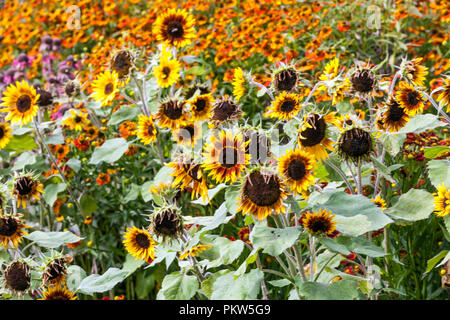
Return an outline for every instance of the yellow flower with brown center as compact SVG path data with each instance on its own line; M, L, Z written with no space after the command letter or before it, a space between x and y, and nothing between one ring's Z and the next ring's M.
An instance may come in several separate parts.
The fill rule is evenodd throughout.
M250 160L250 155L245 153L245 148L249 142L245 142L242 133L239 133L235 135L230 131L223 131L219 132L219 136L213 135L211 137L211 143L206 145L203 155L205 158L205 162L202 166L205 170L210 171L209 174L217 183L226 182L234 183L238 179L241 177L241 173L244 171Z
M33 199L40 200L40 194L44 193L43 186L37 179L30 174L26 174L20 176L15 179L12 195L16 197L17 201L17 209L22 205L23 208L27 208L26 207L27 202Z
M90 125L88 126L83 128L83 131L85 135L89 140L93 140L98 136L99 130L97 127Z
M52 145L50 148L52 153L56 154L58 160L61 160L65 158L65 157L69 152L69 145L65 144L60 144L62 145Z
M93 93L92 94L92 98L96 101L100 102L103 107L111 103L114 99L119 89L119 85L118 74L114 71L106 70L97 77L97 79L92 82Z
M243 182L239 199L239 207L236 212L242 212L244 215L251 214L259 220L263 220L269 215L274 214L278 214L285 211L286 209L283 203L284 198L287 196L287 192L285 192L283 184L278 176L279 175L264 172L259 168L249 173Z
M325 209L319 209L319 212L308 212L303 215L302 224L310 233L314 235L318 235L322 234L331 235L336 229L335 225L337 224L333 219L335 215Z
M70 291L67 287L62 285L63 284L58 283L58 284L50 286L44 291L43 292L43 299L38 299L41 300L77 300L77 296L74 295L74 292Z
M192 188L191 199L195 199L200 195L204 202L207 198L209 202L208 193L208 185L200 164L190 163L182 158L177 159L179 160L167 164L168 167L173 168L173 172L169 175L175 178L171 185L174 187L183 190L192 183Z
M448 78L444 80L444 83L442 87L442 91L439 95L436 100L444 105L444 106L447 105L447 107L446 111L449 112L450 110L450 78Z
M156 243L153 239L148 231L136 228L134 225L132 228L127 228L127 231L124 236L125 240L123 242L127 250L136 260L140 259L145 261L154 260L155 256L155 247Z
M386 203L386 201L379 196L375 197L377 198L372 198L371 201L377 205L377 206L383 210L385 210L387 208Z
M340 84L337 85L333 92L332 101L332 105L334 105L338 102L343 100L345 96L345 94L349 92L351 88L351 84L350 79L346 77L343 80Z
M399 84L399 89L396 94L395 97L400 107L404 109L405 113L411 116L415 115L422 112L424 107L424 100L423 95L412 86L403 81Z
M404 75L413 85L422 87L423 85L424 87L424 82L428 73L428 68L419 64L422 62L423 58L415 58L410 61L406 61L403 66L403 73Z
M181 65L179 61L175 59L167 59L163 57L160 59L159 66L155 67L153 73L156 79L159 86L163 88L166 88L176 84L180 76Z
M291 190L297 193L305 193L309 185L313 184L315 180L314 173L314 168L316 167L316 163L313 157L303 150L299 149L294 150L290 149L285 155L281 156L278 162L278 170L280 175L285 179L284 183L289 186Z
M437 192L433 194L435 196L434 200L435 214L440 217L444 217L450 214L450 193L448 189L446 187L444 183L440 184L442 185L437 186Z
M20 214L10 215L0 214L0 246L3 246L4 250L7 250L9 243L16 249L21 242L23 235L28 235L28 233L23 229L27 228L31 228L29 226L25 225L22 219L23 216Z
M337 77L339 69L339 60L336 56L335 58L329 61L325 66L323 72L319 77L319 80L324 81L328 81L332 80Z
M180 126L176 129L173 132L173 140L180 144L187 146L194 146L197 140L198 141L202 136L202 132L201 123L197 122L189 122L185 124Z
M11 130L9 125L6 121L5 123L0 123L0 149L2 149L7 146L9 142L11 137Z
M238 101L244 96L245 92L245 82L246 82L243 70L239 67L234 69L234 76L232 82L233 90L233 94L236 100L237 101Z
M155 125L151 117L148 117L144 115L139 115L138 119L137 130L137 135L144 144L153 144L157 137L157 130Z
M20 122L21 126L30 122L38 112L38 107L37 102L40 95L35 92L37 91L24 80L21 82L17 81L16 84L10 84L3 93L3 97L2 98L3 102L0 106L7 107L0 109L1 112L9 112L5 118L13 123Z
M195 28L194 30L195 21L192 15L188 14L187 10L181 9L170 9L165 13L157 17L154 26L157 41L164 41L168 45L180 48L190 44L196 35Z
M179 252L180 256L179 257L180 260L184 260L185 259L189 256L194 257L198 256L199 254L200 253L212 247L211 245L199 244L192 247L192 248L187 250L183 252Z
M379 124L382 128L391 132L397 132L406 125L410 119L410 117L395 99L396 98L392 97L387 104L387 110L383 113L379 119L381 121Z
M76 111L70 108L69 112L72 115L62 120L63 125L67 126L70 130L80 131L84 130L86 126L90 124L90 120L87 118L87 114L80 111Z
M263 115L267 117L277 118L284 121L291 120L295 116L296 116L303 106L300 104L301 98L299 95L284 91L276 97L276 100L271 102L272 106L266 109L266 113Z
M185 107L185 101L174 100L170 99L160 105L158 112L155 117L158 122L158 125L163 128L169 128L172 130L176 129L177 127L186 124L187 118Z
M334 152L333 141L328 138L327 130L328 124L339 125L339 122L335 115L335 111L325 115L314 113L312 113L305 115L303 126L297 131L299 135L298 140L299 145L310 154L314 155L317 161L321 161L327 159L328 157L327 149Z
M213 99L211 92L206 94L196 95L193 99L189 100L188 103L189 104L191 108L190 109L193 121L200 121L208 119L210 116L211 111L213 104L215 101L214 97Z

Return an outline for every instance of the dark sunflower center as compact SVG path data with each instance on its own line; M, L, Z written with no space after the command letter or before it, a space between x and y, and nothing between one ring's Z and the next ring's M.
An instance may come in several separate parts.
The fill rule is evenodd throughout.
M354 128L346 132L345 132L341 139L340 144L340 148L342 152L351 157L357 158L361 156L367 155L372 149L372 142L369 133L363 130L356 128Z
M294 88L297 83L298 79L298 76L295 70L291 69L286 69L284 70L279 72L275 77L275 86L278 91L290 91Z
M223 167L230 168L235 166L238 162L238 151L233 147L225 147L220 151L219 155L219 159L220 163Z
M270 206L276 203L280 199L281 193L279 180L274 175L270 176L266 176L262 175L259 171L254 171L256 172L251 173L247 179L244 184L244 195L250 199L253 203L259 206Z
M155 230L160 234L169 236L174 235L178 232L179 228L179 222L177 218L176 220L176 213L175 213L170 210L169 210L162 213L161 214L155 224Z
M60 276L65 272L65 267L61 260L55 260L54 262L49 265L46 273L48 278L47 279L51 281L52 280L56 279Z
M182 115L182 107L180 106L175 102L169 102L164 105L164 114L169 118L173 120L179 119Z
M164 79L167 79L169 76L171 72L171 69L170 68L166 66L166 67L163 68L162 72L164 75Z
M311 126L301 132L301 136L300 140L302 145L310 147L310 146L314 146L320 143L325 138L326 132L326 123L323 117L317 114L313 114L313 115L309 117L308 122Z
M39 94L40 95L37 101L37 104L41 107L49 106L49 105L53 103L53 98L51 93L47 91L43 90L41 90L40 89ZM67 89L66 92L67 94Z
M14 218L10 217L6 217L8 218L4 218L0 219L0 235L2 236L6 236L8 237L14 235L18 229L18 225L17 221Z
M200 112L204 110L205 109L207 105L205 100L203 99L198 99L195 104L196 110L198 112Z
M28 271L29 271L27 265L21 262L13 262L10 266L5 273L5 279L8 286L12 289L16 291L24 291L29 288L30 284L31 277Z
M389 109L388 120L394 122L401 120L405 113L403 109L397 105L392 105Z
M173 21L167 24L167 32L171 39L178 39L183 37L184 31L182 23L179 21Z
M153 134L154 126L151 124L147 126L147 133L151 136L153 136L154 132Z
M2 139L5 135L5 131L1 125L0 127L0 139Z
M370 92L374 88L375 80L373 74L368 70L362 70L361 72L357 72L352 76L351 81L354 89L359 92L364 93Z
M300 180L305 176L306 172L306 170L305 165L303 161L299 159L293 159L289 164L287 170L287 174L289 178L299 181Z
M105 87L104 92L105 95L108 95L112 93L114 88L114 85L112 83L108 83Z
M77 115L74 119L74 122L79 123L83 122L82 121L82 118L78 116Z
M16 105L19 112L24 113L30 109L32 100L31 100L30 96L26 95L23 95L18 98Z
M57 290L59 291L52 292L49 296L47 296L45 300L70 300L70 298L65 292L61 291Z
M146 249L150 246L150 241L147 235L141 233L137 235L135 239L136 242L141 248Z
M287 99L282 104L280 108L282 112L286 113L290 113L294 109L296 105L295 101Z
M348 119L344 122L348 125L351 126L353 123L354 122L350 119Z
M224 101L218 104L217 104L214 110L213 120L217 120L222 121L229 119L235 113L237 109L237 105L230 101Z
M408 105L413 106L415 106L419 101L419 94L415 91L409 91L407 95Z
M187 126L182 129L186 131L183 136L189 139L193 139L194 137L195 130L193 126Z
M316 218L315 218L310 221L309 225L309 229L314 233L327 233L330 229L330 225L329 221L326 218L320 217Z
M15 188L19 194L19 195L24 196L28 195L32 192L34 184L34 181L30 178L28 176L19 177L15 184Z
M112 69L118 73L120 77L122 77L128 74L130 69L132 65L132 57L130 53L126 51L120 51L114 58L112 62Z

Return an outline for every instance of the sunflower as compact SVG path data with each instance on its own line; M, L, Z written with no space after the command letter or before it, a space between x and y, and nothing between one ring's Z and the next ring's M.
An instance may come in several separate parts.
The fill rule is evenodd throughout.
M190 249L179 253L180 254L179 259L182 260L186 259L189 256L194 257L198 256L198 254L212 247L210 246L212 245L199 244L194 246Z
M169 100L161 104L159 108L158 112L155 117L158 122L159 126L163 128L169 128L173 130L180 126L186 124L187 118L185 107L185 102L183 101L169 99Z
M290 93L284 91L276 97L276 100L271 102L272 106L268 108L264 116L268 117L277 118L284 121L291 120L295 116L296 116L302 107L301 103L300 105L301 98L299 95Z
M138 120L137 131L137 135L144 144L153 144L157 137L157 132L156 127L151 117L148 117L144 115L139 115Z
M13 293L17 295L21 295L25 294L30 287L31 283L31 270L30 266L26 262L19 259L10 263L5 270L3 274L4 280L8 289Z
M295 89L299 79L298 71L294 68L294 67L290 66L288 67L284 67L279 70L275 71L273 77L272 86L275 91L286 91L290 92Z
M3 102L0 106L3 106L7 108L0 109L1 112L9 112L5 119L7 120L11 120L12 123L21 122L21 126L30 122L37 113L38 111L38 107L37 102L39 98L39 94L37 94L35 89L24 80L21 82L17 81L16 85L10 84L3 93Z
M16 177L12 194L16 197L17 201L17 208L20 208L20 204L24 208L26 208L26 203L32 199L40 200L40 194L44 193L43 186L37 179L30 174L26 174Z
M370 133L361 128L357 127L352 127L341 132L338 143L338 150L340 155L343 159L347 159L351 160L356 163L358 163L361 161L367 161L370 155L370 154L374 152L374 144L373 139Z
M401 68L403 70L403 74L413 85L422 87L426 78L426 76L428 73L428 68L419 64L422 62L423 58L416 58L409 61L406 60L406 61L402 63Z
M405 113L411 116L415 115L422 112L424 107L424 100L423 95L412 86L402 81L399 86L400 87L395 97L398 102L400 107L404 109Z
M245 81L246 83L245 76L243 70L239 67L234 69L234 75L232 83L233 89L233 94L236 100L237 101L238 101L244 96L245 92Z
M194 146L197 140L198 141L202 136L202 131L201 124L197 122L189 122L179 127L173 131L173 140L180 144L187 146Z
M85 129L86 126L90 124L90 120L87 118L87 114L81 112L76 112L75 110L71 109L70 108L69 113L72 115L62 120L63 125L66 125L69 129L77 131L81 131Z
M313 184L315 179L313 170L317 166L312 156L303 150L299 149L294 150L290 149L285 155L281 156L278 162L278 166L279 174L285 179L284 183L288 185L293 192L305 194L309 185Z
M335 58L329 61L325 66L322 74L319 76L319 80L324 81L330 81L337 77L339 69L339 60L336 56Z
M125 81L130 74L132 67L133 69L135 57L134 56L129 50L121 50L115 54L112 58L110 62L110 70L117 72L118 78L121 81Z
M0 149L2 149L7 146L9 142L11 137L11 130L9 125L6 121L5 123L0 123Z
M173 206L168 208L167 207L159 208L150 216L150 221L149 231L154 235L161 238L164 243L168 237L170 240L179 238L183 232L184 229L181 213L179 209Z
M443 105L447 105L447 112L449 112L450 110L450 78L448 78L444 80L443 90L439 95L437 98L437 101L442 103Z
M444 183L440 184L442 185L437 186L437 193L434 193L435 198L434 199L435 212L437 216L444 217L450 214L450 193L448 189L446 187Z
M374 91L376 86L376 80L375 75L372 70L365 68L361 69L359 68L351 74L350 80L354 91L363 95L367 95Z
M244 141L242 132L235 135L230 131L222 131L219 133L219 137L215 136L211 136L211 143L206 145L203 155L205 158L205 162L202 166L204 169L210 171L209 176L211 176L217 183L226 182L234 183L241 175L250 159L250 155L245 153L245 149L248 143Z
M215 101L211 93L206 93L208 94L203 94L197 95L191 100L188 101L188 103L191 107L190 109L193 122L194 121L200 121L208 119L210 116L212 105Z
M43 290L43 299L38 299L41 300L77 300L77 298L74 294L74 292L70 291L67 287L62 285L63 284L58 284L53 286L49 286L44 292Z
M43 284L47 284L45 285L52 284L50 285L60 284L64 282L68 273L65 265L66 261L67 260L63 257L60 258L52 259L45 267L42 280L43 280Z
M299 145L310 154L314 155L317 161L321 161L326 159L329 157L326 149L334 151L332 144L334 142L327 137L327 128L328 124L333 124L337 126L339 123L334 111L326 115L322 115L315 113L305 114L303 126L297 131L299 133L298 140Z
M383 210L385 210L387 208L386 203L386 201L379 196L375 197L377 198L373 198L370 200Z
M106 70L97 77L97 79L92 82L93 93L92 96L95 101L101 102L101 106L106 106L114 100L115 96L118 91L119 87L118 74L114 71Z
M10 242L15 249L22 241L22 236L29 234L23 229L27 228L31 228L29 226L25 225L22 219L23 216L20 214L10 215L0 214L0 246L4 246L3 247L6 251Z
M179 158L178 160L167 164L168 167L173 168L173 172L169 175L175 178L172 184L173 187L183 190L192 183L192 188L191 199L197 198L200 195L204 201L207 199L209 200L208 195L208 185L202 169L200 164L188 163L184 158Z
M242 185L240 198L238 198L239 202L239 207L235 212L242 212L244 215L251 214L259 220L262 220L273 213L277 214L286 210L282 200L287 197L287 192L285 192L283 184L278 175L269 173L262 172L262 170L257 168L247 175Z
M125 246L127 251L137 259L135 260L141 259L145 261L154 260L155 256L155 247L156 243L151 236L148 231L136 228L134 225L132 228L127 228L127 231L124 236L125 240L123 242Z
M404 109L400 107L399 103L392 96L387 105L387 109L382 115L379 120L380 120L382 124L382 128L391 132L396 132L403 128L410 119L410 116L406 113Z
M214 103L212 114L210 120L214 123L218 124L228 120L233 120L237 119L242 115L242 111L239 107L229 96L226 95Z
M192 15L188 14L186 10L182 9L170 9L165 13L157 17L154 26L157 41L164 41L168 45L174 46L180 48L190 44L196 35L194 27L195 21Z
M335 225L337 224L333 219L335 215L325 209L319 209L319 212L308 212L303 215L302 224L310 233L314 235L318 235L322 234L331 235L336 229Z
M154 68L153 73L156 79L159 86L163 88L169 87L173 85L177 82L180 77L180 73L181 65L178 60L174 59L168 60L170 59L161 58L158 66Z
M337 85L333 92L332 101L332 105L338 104L336 103L344 99L345 95L351 88L351 84L350 79L346 77L346 78L343 79L341 83Z

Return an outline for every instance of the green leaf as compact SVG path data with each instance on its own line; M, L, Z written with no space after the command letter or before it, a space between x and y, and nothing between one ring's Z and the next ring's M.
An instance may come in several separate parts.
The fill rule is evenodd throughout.
M87 194L83 194L79 200L81 208L86 216L88 216L97 211L98 207L97 202L97 200Z
M137 259L128 253L126 257L126 259L122 267L123 272L124 271L127 271L130 276L133 273L140 267L145 263L145 261L140 259Z
M98 293L107 291L112 289L116 285L125 279L129 275L128 271L121 270L117 268L109 268L103 275L93 274L83 279L80 284L78 288L79 292L84 294L91 295L94 293Z
M441 184L444 183L447 187L450 186L450 161L448 160L432 160L427 163L428 172L428 176L430 180L431 183L436 187Z
M239 187L230 187L226 189L225 194L225 204L227 209L230 213L234 215L239 207L238 202L238 198L240 194L241 191Z
M72 265L67 268L68 277L67 275L67 278L66 283L69 290L73 291L77 290L79 286L82 281L86 276L86 272L80 266L76 265Z
M383 249L370 242L367 238L363 236L359 236L355 238L350 237L342 235L340 235L337 237L332 239L330 238L320 238L319 242L330 250L334 252L340 253L346 255L350 254L351 252L360 254L365 255L376 258L385 256L386 254Z
M411 119L404 127L397 132L397 134L408 133L421 133L421 132L433 129L440 127L446 126L446 123L440 121L438 116L431 114L418 114Z
M125 203L136 200L138 198L140 189L139 190L139 186L135 184L131 184L129 187L129 191L128 192L123 199L122 202Z
M201 253L200 256L205 259L201 261L200 264L205 265L209 268L220 267L218 266L227 265L232 263L239 257L242 252L244 248L244 243L240 240L232 241L224 237L217 237L213 242L213 244L211 248Z
M278 287L283 287L287 286L291 284L291 281L290 281L286 279L282 279L280 280L275 280L269 281L267 282L273 286Z
M380 140L382 144L390 154L392 157L396 156L401 149L406 136L406 134L399 134L383 133L381 137L380 136Z
M19 152L31 150L32 150L38 147L37 146L32 136L28 134L25 134L21 135L14 135L11 137L9 142L5 149L9 151L14 151Z
M396 181L390 176L390 172L388 168L382 163L375 158L377 157L371 156L372 162L375 167L381 174L385 179L392 183L396 183L397 185L397 181Z
M399 200L392 207L385 210L384 212L395 218L402 220L411 221L416 221L426 219L434 210L434 206L433 202L434 198L432 194L424 190L416 189L411 189L406 193L400 196Z
M115 125L127 120L131 120L136 118L141 112L139 108L126 105L127 106L123 106L115 112L112 115L109 121L108 120L108 125Z
M48 232L36 231L24 237L34 242L38 245L42 247L51 248L56 248L62 245L69 243L76 243L82 239L69 231L61 232Z
M81 168L81 161L75 158L71 158L66 162L66 166L67 164L76 174Z
M444 257L446 257L450 250L443 250L432 258L427 261L427 264L426 273L430 272Z
M192 275L188 275L177 272L175 272L164 277L160 291L158 293L157 300L190 300L195 294L199 288L199 284L197 278Z
M24 152L17 158L12 169L12 170L17 171L24 169L27 165L31 165L35 163L36 163L36 154L34 154L30 152Z
M249 272L235 279L235 278L232 272L227 273L219 277L214 281L211 299L214 300L255 300L260 292L261 280L265 277L262 271L258 269L254 269Z
M67 186L64 182L59 184L50 184L45 187L44 191L43 198L47 204L52 208L53 204L56 200L59 192L66 190Z
M328 285L326 284L315 282L305 282L300 284L299 287L300 294L305 297L309 300L352 300L358 297L357 283L353 281L343 279L339 281L332 283Z
M429 159L432 159L437 158L441 156L446 153L450 152L450 147L446 146L432 146L434 147L430 147L424 148L424 156Z
M109 163L115 162L115 161L119 160L122 156L128 149L129 144L125 139L121 138L116 138L105 141L102 146L95 149L92 155L91 159L89 163L92 164L97 164L103 161Z
M153 196L151 192L150 191L150 187L152 186L152 182L151 181L147 181L147 182L140 186L140 193L144 201L144 202L148 202L148 201L152 200Z
M250 234L250 240L255 248L262 248L264 253L274 256L278 256L286 249L290 247L295 243L299 236L301 232L300 227L275 228L271 228L266 225L262 223L257 223Z
M257 249L253 249L252 251L246 259L241 265L238 269L234 274L235 278L236 277L240 276L246 272L247 268L247 266L253 263L257 260L258 255L258 251L262 248L255 248Z
M217 193L227 186L227 185L222 183L218 185L215 188L211 189L208 190L208 197L211 201ZM208 205L211 203L207 199L203 200L200 196L200 198L194 201L192 201L193 204Z

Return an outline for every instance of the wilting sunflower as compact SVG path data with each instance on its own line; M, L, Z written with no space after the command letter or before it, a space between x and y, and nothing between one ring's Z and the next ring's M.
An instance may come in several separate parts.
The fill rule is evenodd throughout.
M212 247L210 246L212 245L201 244L199 244L194 246L190 249L179 253L180 254L179 259L182 260L186 259L189 256L194 257L198 256L198 254Z
M154 213L150 217L150 221L149 231L154 235L162 239L165 243L166 239L175 240L179 238L183 232L184 228L181 214L180 209L173 206L169 207L164 207L156 209Z
M212 114L210 120L215 123L218 124L228 120L233 120L237 119L242 115L242 111L239 107L229 96L226 95L214 103Z
M443 90L439 95L436 100L444 105L447 105L447 107L446 111L449 112L450 110L450 78L446 78L444 81L444 84L442 88Z
M236 100L237 101L238 101L244 96L246 88L245 87L246 79L245 81L245 76L243 70L239 67L234 69L234 75L232 83L233 89L233 94Z
M173 132L173 140L180 144L187 146L194 146L197 140L198 141L202 136L202 132L201 123L195 122L189 122L185 124L180 126L176 129Z
M383 210L385 210L387 208L386 203L386 201L379 196L375 197L377 198L372 198L371 201L377 205L377 206Z
M417 114L422 112L424 107L424 101L423 94L418 91L412 86L403 81L399 85L400 88L397 92L395 97L400 107L404 109L407 115L413 116Z
M211 93L208 85L207 84L203 84L196 82L193 83L193 84L187 87L184 91L184 98L187 100L189 100L193 98L197 95L204 95L209 94Z
M90 120L87 118L87 114L80 111L78 112L73 109L70 109L69 112L72 115L62 120L63 125L66 125L69 129L77 131L81 131L84 130L86 126L90 124Z
M145 261L154 260L155 256L155 242L148 231L136 228L134 225L132 228L127 228L127 231L124 236L125 240L123 242L127 250L130 254L136 258L136 260L141 259Z
M4 271L3 276L6 286L12 293L17 295L21 295L25 294L30 287L31 281L31 269L27 262L23 261L20 259L10 263Z
M244 152L248 142L244 142L242 132L235 135L230 131L222 131L219 133L219 137L215 136L216 135L211 136L211 143L206 145L203 155L205 158L205 162L202 166L204 169L210 171L209 174L217 183L226 182L234 183L235 181L241 177L241 173L244 171L250 160L250 156Z
M17 248L22 241L23 236L29 234L23 229L27 228L31 228L29 226L25 225L22 219L23 216L20 214L10 215L0 214L0 246L3 246L4 249L7 250L9 244L11 243L12 247Z
M331 235L336 229L335 225L338 224L332 219L336 216L325 209L319 209L319 212L308 212L303 215L302 220L303 225L310 233L314 235L318 235L322 234Z
M394 98L392 96L387 105L387 109L382 115L379 120L380 120L382 124L382 128L391 132L397 132L406 125L410 119L410 117Z
M163 88L169 87L176 83L180 77L181 65L179 61L175 59L171 59L161 58L158 66L154 68L153 73L156 79L159 86Z
M361 128L357 127L352 127L341 132L338 142L338 149L339 153L342 158L351 160L355 163L358 163L362 161L367 161L370 155L370 154L374 152L374 144L373 139L370 133Z
M165 13L157 17L154 26L157 41L163 41L167 44L179 48L189 45L196 35L195 28L194 30L195 21L192 15L188 14L187 10L181 9L170 9Z
M20 204L25 209L28 201L32 199L40 200L40 194L44 192L43 186L37 179L37 178L30 174L25 174L19 176L15 178L14 186L12 196L15 196L17 200L17 208L20 208Z
M326 149L334 151L333 145L333 141L327 137L327 128L328 124L339 125L339 122L335 115L335 111L325 115L314 113L306 114L304 118L304 125L297 131L299 135L298 140L299 145L310 154L314 155L317 161L321 161L326 159L329 157Z
M134 62L135 58L132 52L128 50L120 50L113 56L110 62L110 68L111 70L116 72L120 81L122 81L126 80L130 73L134 65Z
M156 140L157 136L157 130L155 125L151 117L148 117L144 115L139 115L138 120L137 131L137 135L144 144L151 144Z
M272 106L268 108L264 116L268 117L277 118L284 121L291 120L295 116L296 116L303 106L300 104L301 98L299 95L284 91L276 97L276 100L271 102Z
M414 58L416 59L408 60L404 60L402 63L400 67L403 72L403 74L413 85L422 87L426 78L426 76L428 73L428 68L420 64L422 62L423 58Z
M202 169L200 164L198 164L186 161L187 160L181 157L173 162L167 164L168 167L173 168L173 172L169 175L175 178L172 184L173 187L183 190L192 183L192 188L191 199L197 198L200 194L204 202L207 198L209 201L208 194L208 185Z
M437 216L444 217L450 214L450 193L448 189L446 187L444 183L440 184L442 185L437 186L437 192L433 194L435 195L434 201L434 205L435 209L434 210Z
M66 259L64 257L55 258L50 260L46 265L44 270L42 279L44 285L50 285L60 284L64 282L68 273L65 263L66 263Z
M299 78L298 72L292 65L287 67L283 67L273 73L273 77L272 86L275 91L285 91L290 92L294 90L298 82Z
M350 79L352 86L352 90L362 95L368 95L372 93L375 89L376 85L376 80L375 75L372 70L365 68L357 68L351 75Z
M309 185L313 184L315 179L314 174L314 170L316 163L313 157L306 152L300 149L292 150L291 148L285 155L281 156L278 162L278 169L281 176L285 178L284 183L289 186L291 190L297 193L305 193Z
M20 122L21 126L28 123L33 120L33 117L37 114L38 108L37 102L39 98L39 94L37 94L35 89L24 80L21 82L17 81L16 85L10 84L3 93L3 102L0 106L3 106L7 108L0 109L1 112L9 112L5 118L13 123Z
M114 100L115 96L118 91L119 87L118 74L114 71L106 70L97 77L97 79L92 82L93 93L92 96L95 101L101 102L101 106L106 106Z
M161 103L158 112L155 117L158 122L159 126L163 128L169 128L173 130L182 125L184 125L187 120L186 112L185 107L185 102L183 101L169 99L168 101Z
M3 149L9 143L11 136L11 130L9 125L6 121L5 123L0 123L0 149Z
M44 291L43 292L43 299L38 299L41 300L77 300L77 296L74 295L74 292L70 291L67 287L62 285L58 283L57 285L50 286Z
M197 95L191 100L187 101L191 107L190 109L193 122L194 121L200 121L208 119L210 116L211 111L214 101L215 101L211 93L206 93L208 94L203 94Z
M239 199L239 207L236 212L242 211L243 215L251 214L259 220L262 220L273 213L278 214L281 212L285 212L286 209L283 203L284 198L287 196L287 192L285 192L283 184L277 174L261 172L263 170L257 168L247 175L242 185L241 192Z

